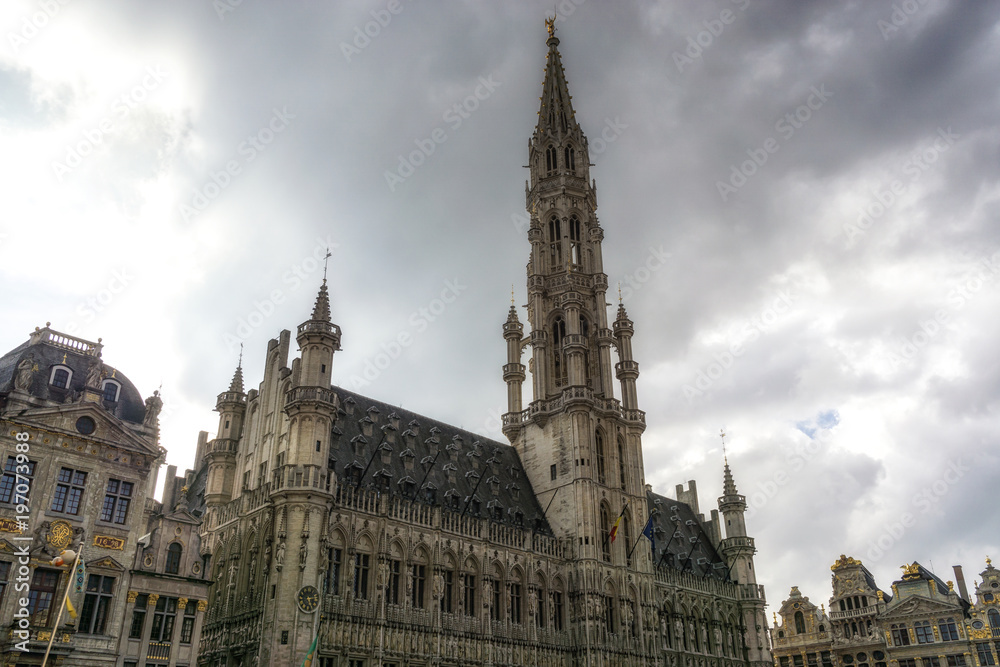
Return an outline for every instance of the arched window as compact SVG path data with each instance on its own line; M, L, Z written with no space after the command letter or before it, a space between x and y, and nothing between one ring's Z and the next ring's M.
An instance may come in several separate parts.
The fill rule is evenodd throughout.
M990 626L993 631L993 636L1000 634L1000 611L992 607L988 612L988 618Z
M552 173L556 171L557 167L557 152L554 146L551 145L546 148L546 169L547 173Z
M553 360L553 378L556 387L562 386L568 382L568 371L565 357L565 353L562 347L563 341L566 334L566 328L565 323L561 316L557 316L553 323L553 342L554 348L552 356Z
M179 574L182 551L182 547L179 543L175 542L169 545L167 551L167 557L164 571L168 574Z
M110 380L106 380L102 387L102 400L106 402L117 402L119 394L120 386L117 382Z
M411 565L410 580L408 583L411 597L411 606L415 608L424 608L426 596L425 595L427 571L427 559L426 555L422 549L418 549Z
M600 510L600 528L602 539L602 554L603 560L610 562L610 541L609 534L610 530L609 513L606 505L602 503Z
M626 558L626 565L631 565L632 561L630 551L633 545L632 536L632 530L630 518L630 514L627 510L622 518L623 544L624 551Z
M550 265L553 269L562 267L563 262L561 248L562 248L561 241L562 237L561 232L561 221L554 215L549 222Z
M571 171L575 171L575 149L571 146L567 146L564 150L564 155L566 168Z
M801 611L797 611L794 616L794 619L796 631L797 634L802 634L806 632L805 627L804 616Z
M605 459L604 440L600 431L595 432L595 450L597 465L598 483L605 484Z
M570 258L573 266L581 266L581 240L580 221L576 215L570 216L569 225L570 249Z
M72 376L72 370L65 366L54 366L51 371L49 383L53 386L59 388L68 388L70 380Z
M508 609L510 620L513 623L519 625L522 623L522 586L520 572L515 572L512 577L508 585L509 590Z
M618 450L618 458L619 476L620 485L623 490L626 488L626 470L627 462L625 456L625 450L623 437L619 436L617 440Z

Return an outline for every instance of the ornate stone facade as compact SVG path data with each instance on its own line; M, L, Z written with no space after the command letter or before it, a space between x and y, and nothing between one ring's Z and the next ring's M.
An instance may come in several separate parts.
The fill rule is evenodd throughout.
M974 600L969 599L961 568L956 566L957 592L952 582L944 582L917 563L902 566L903 577L891 585L891 593L879 589L873 577L860 561L843 555L833 566L833 596L830 600L830 611L815 606L794 587L776 615L772 636L776 667L985 667L995 665L1000 657L1000 614L997 597L1000 593L1000 572L988 561Z
M622 306L609 326L595 185L589 180L589 144L575 118L552 28L538 125L530 143L527 206L529 213L528 336L513 305L503 329L509 360L502 370L510 402L503 429L511 444L500 443L332 385L333 356L341 348L341 329L332 322L325 279L311 316L294 333L302 356L288 361L292 334L286 330L268 344L260 387L245 393L241 367L217 401L218 437L199 443L197 496L204 501L201 550L214 582L202 637L200 665L298 665L318 634L317 663L321 667L483 665L728 667L771 664L763 589L755 583L755 546L744 525L745 502L725 465L719 509L701 515L694 481L670 499L652 493L644 479L641 438L646 423L635 393L638 367L631 354L632 323ZM531 403L522 405L522 385L527 376L520 356L530 346ZM621 401L614 396L614 379L619 380Z
M53 635L49 665L94 666L194 663L197 652L199 618L175 620L172 609L143 609L138 624L134 606L160 593L165 601L180 595L205 600L209 581L191 568L179 569L185 558L199 557L199 519L181 507L166 511L151 498L158 468L166 453L158 444L158 415L162 404L156 392L144 401L124 373L102 361L103 345L54 331L47 325L32 332L27 342L0 358L0 463L4 464L0 486L0 623L5 629L0 647L4 665L39 665ZM78 591L74 585L67 598L79 616L59 612L67 587L76 582L71 561L61 565L52 563L66 549L79 554L86 568ZM24 613L21 599L29 602Z

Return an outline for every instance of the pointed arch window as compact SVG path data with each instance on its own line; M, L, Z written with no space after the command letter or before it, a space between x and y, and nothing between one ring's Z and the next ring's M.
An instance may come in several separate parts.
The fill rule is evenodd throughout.
M605 481L606 458L605 456L604 439L602 433L598 430L595 434L595 450L597 465L598 482L604 485Z
M557 216L553 216L549 222L550 268L557 269L562 267L562 244L561 223Z
M801 611L797 611L794 616L795 627L796 629L796 634L804 634L806 630L805 629L804 615Z
M572 263L575 267L579 267L582 263L581 256L581 224L579 219L576 215L572 215L569 220L570 252L570 258Z
M622 519L623 543L623 547L625 551L625 557L626 565L629 566L632 564L632 555L630 552L633 544L632 537L632 527L630 518L630 514L627 510Z
M555 147L550 144L546 149L545 153L546 155L546 171L550 174L555 172L557 168L557 151Z
M617 440L618 452L618 457L619 477L620 485L623 490L626 488L626 469L627 464L625 456L625 450L623 437L619 436Z
M567 169L572 172L575 172L575 149L571 146L566 146L564 149L564 162Z
M610 531L609 514L607 506L603 503L600 508L600 529L602 540L602 557L605 562L610 562L610 542L609 535Z
M568 373L565 353L562 347L566 332L565 322L560 315L553 322L553 335L552 335L554 347L553 362L553 375L555 386L558 387L565 385L568 381Z

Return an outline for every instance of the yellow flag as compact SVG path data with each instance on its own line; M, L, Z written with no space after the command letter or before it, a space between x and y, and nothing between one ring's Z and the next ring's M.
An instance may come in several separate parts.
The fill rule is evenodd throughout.
M72 618L72 619L77 620L77 613L69 597L66 597L66 606L67 610Z

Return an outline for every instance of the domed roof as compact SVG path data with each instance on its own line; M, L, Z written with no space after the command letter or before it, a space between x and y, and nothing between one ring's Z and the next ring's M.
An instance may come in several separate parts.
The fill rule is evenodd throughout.
M27 388L30 395L55 404L69 403L77 400L85 387L90 373L97 377L96 365L100 364L100 384L112 381L119 385L116 401L102 401L103 406L118 418L133 423L142 424L145 416L145 404L140 394L131 381L117 369L102 362L101 353L103 346L99 341L95 343L54 331L46 323L46 328L38 328L29 335L29 340L0 357L0 398L15 390L19 368L24 360L30 360L32 370ZM66 370L69 377L63 387L62 376L55 378L58 369Z

